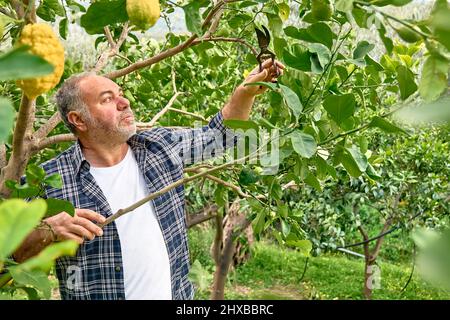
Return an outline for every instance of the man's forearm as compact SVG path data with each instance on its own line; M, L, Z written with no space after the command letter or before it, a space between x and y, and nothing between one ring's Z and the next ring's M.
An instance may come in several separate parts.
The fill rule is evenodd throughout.
M251 109L254 102L255 97L247 94L243 91L240 85L234 92L230 99L228 103L226 103L222 110L222 115L225 120L248 120L250 115Z
M25 240L18 249L14 252L13 257L16 262L20 263L36 255L42 251L46 247L53 242L53 238L52 234L49 230L43 229L38 228L29 234Z

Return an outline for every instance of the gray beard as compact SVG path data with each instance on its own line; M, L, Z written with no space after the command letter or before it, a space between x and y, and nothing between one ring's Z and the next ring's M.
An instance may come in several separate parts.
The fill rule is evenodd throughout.
M105 124L100 122L95 119L86 119L89 129L89 134L92 139L105 145L109 145L113 146L122 144L128 141L136 132L136 126L135 122L132 126L124 127L119 127L113 128L105 126Z

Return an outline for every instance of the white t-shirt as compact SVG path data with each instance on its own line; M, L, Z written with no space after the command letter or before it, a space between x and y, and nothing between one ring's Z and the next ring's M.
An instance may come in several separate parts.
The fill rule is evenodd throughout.
M151 202L150 202L116 219L115 221L120 239L123 264L125 291L125 298L129 300L155 299L168 300L172 299L170 269L169 257L160 226ZM148 190L143 175L140 170L130 146L126 155L121 162L114 166L97 168L91 166L90 171L106 197L113 213L129 206L148 195Z

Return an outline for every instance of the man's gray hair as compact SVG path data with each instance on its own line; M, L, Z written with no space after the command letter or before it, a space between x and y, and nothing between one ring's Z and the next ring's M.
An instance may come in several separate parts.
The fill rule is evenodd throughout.
M54 98L58 108L60 114L62 119L66 125L72 133L76 134L76 128L73 124L69 122L67 116L70 111L78 111L85 116L89 116L89 112L86 103L83 101L82 94L79 84L82 80L88 77L94 76L97 74L91 71L89 72L85 72L73 75L69 79L65 80L63 84L57 92Z

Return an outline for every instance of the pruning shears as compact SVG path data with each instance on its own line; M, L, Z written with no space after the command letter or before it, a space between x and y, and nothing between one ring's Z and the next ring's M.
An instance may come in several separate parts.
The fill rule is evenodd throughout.
M272 59L272 62L275 67L276 72L276 76L279 76L280 72L279 73L278 67L275 62L275 54L269 50L268 51L268 47L270 43L271 37L270 39L270 34L268 30L265 26L262 26L264 32L259 29L255 27L255 30L257 35L258 43L260 48L260 52L256 58L259 64L259 71L261 72L263 68L262 67L262 62L269 58Z

